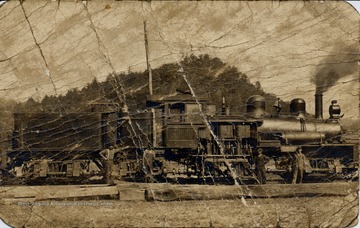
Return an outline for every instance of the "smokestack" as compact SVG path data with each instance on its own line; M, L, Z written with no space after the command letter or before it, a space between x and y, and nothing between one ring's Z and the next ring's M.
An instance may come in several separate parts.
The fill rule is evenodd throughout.
M323 117L323 94L321 92L317 91L315 95L315 118L320 119L324 118Z

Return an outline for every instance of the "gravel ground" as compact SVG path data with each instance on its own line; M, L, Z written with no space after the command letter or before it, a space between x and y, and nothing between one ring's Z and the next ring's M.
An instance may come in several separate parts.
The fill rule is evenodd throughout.
M268 199L220 200L212 200L165 202L119 201L48 201L36 202L35 206L28 203L11 201L1 203L0 215L3 220L12 226L19 227L134 227L253 227L342 227L354 226L357 222L358 210L358 197L354 193L345 197L286 198Z

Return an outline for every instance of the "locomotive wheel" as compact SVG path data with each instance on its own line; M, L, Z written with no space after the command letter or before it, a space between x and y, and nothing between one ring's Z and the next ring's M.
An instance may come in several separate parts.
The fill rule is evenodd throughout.
M205 179L205 171L202 167L198 172L197 175L198 173L198 179L203 179L201 180Z
M152 176L146 175L144 179L144 182L147 183L154 183L155 182L155 178Z
M192 172L188 171L186 173L187 177L189 177L190 178L192 174L190 173Z
M162 176L165 177L167 176L167 169L164 167L162 170Z

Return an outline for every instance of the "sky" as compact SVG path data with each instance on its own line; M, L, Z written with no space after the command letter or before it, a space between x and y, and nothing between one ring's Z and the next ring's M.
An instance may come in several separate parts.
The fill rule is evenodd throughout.
M358 16L352 8L345 3L335 2L259 2L173 3L146 2L140 3L107 3L89 2L86 9L81 3L66 2L59 5L55 2L45 3L40 1L36 3L24 2L24 10L15 2L7 3L0 12L0 29L5 32L0 42L0 60L0 97L22 101L32 97L39 101L45 95L62 95L70 88L76 87L81 88L96 78L100 81L105 80L108 74L114 72L142 71L146 68L143 31L143 20L147 20L150 51L150 61L153 68L160 66L165 63L176 62L191 54L208 54L213 57L218 57L229 65L235 66L249 77L252 83L259 81L265 91L273 93L285 100L303 96L307 102L309 113L314 109L313 95L316 89L316 83L323 83L328 75L338 75L336 82L329 82L324 94L324 108L334 99L337 99L347 116L357 118L358 114L354 109L354 102L358 103L357 97L359 92L357 64L358 52ZM29 17L26 21L23 10ZM34 39L38 42L36 46Z

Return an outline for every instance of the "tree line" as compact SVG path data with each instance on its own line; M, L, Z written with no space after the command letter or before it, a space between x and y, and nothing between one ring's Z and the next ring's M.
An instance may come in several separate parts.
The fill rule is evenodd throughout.
M251 83L246 74L240 71L235 66L230 66L219 59L206 54L198 56L193 55L186 57L179 63L169 63L152 70L153 80L153 94L164 95L173 94L180 91L189 92L191 87L195 94L199 96L208 96L212 102L220 109L222 101L222 97L225 97L227 103L231 108L232 113L242 114L245 110L245 103L248 97L255 94L264 96L267 102L267 110L271 112L272 106L276 100L276 96L270 93L266 93L262 88L260 82ZM81 89L75 88L70 89L65 95L53 96L55 95L47 95L40 101L36 101L31 97L25 102L17 103L14 108L14 112L62 112L66 113L77 112L85 112L90 111L92 104L101 103L112 103L122 105L126 102L130 111L137 111L145 109L146 97L149 93L148 88L148 71L143 72L111 73L104 82L99 82L96 78Z

